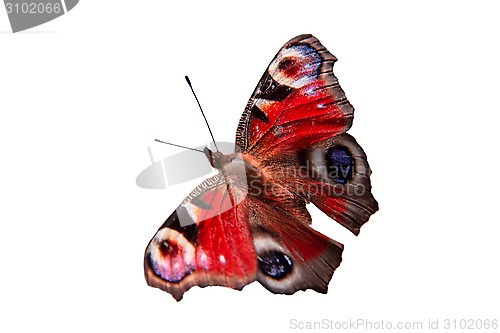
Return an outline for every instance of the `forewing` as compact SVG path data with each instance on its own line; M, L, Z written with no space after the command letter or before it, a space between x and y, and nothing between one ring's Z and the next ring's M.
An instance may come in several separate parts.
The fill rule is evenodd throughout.
M170 293L178 302L187 290L196 285L202 287L210 285L218 285L238 289L255 280L256 276L256 260L247 215L248 215L244 199L236 200L234 193L235 189L231 187L223 176L219 174L208 179L195 189L158 230L146 249L144 263L146 280L150 286L156 287Z
M243 152L249 152L257 158L265 160L307 145L330 138L348 130L351 125L354 109L345 97L345 95L333 73L333 65L336 59L316 38L310 35L301 35L291 40L284 45L272 61L260 81L248 103L238 125L236 136L237 147Z

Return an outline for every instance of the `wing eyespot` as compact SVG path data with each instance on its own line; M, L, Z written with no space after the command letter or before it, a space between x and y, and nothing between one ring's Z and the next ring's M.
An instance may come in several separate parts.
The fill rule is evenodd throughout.
M293 78L297 76L299 72L300 68L300 65L299 65L296 57L285 57L285 58L281 60L278 64L277 69L281 72L287 77L289 78Z
M258 257L258 260L260 268L265 275L276 280L284 279L283 278L290 274L293 268L293 262L289 256L279 251L274 250L266 253Z
M326 155L326 159L328 167L328 178L339 184L344 184L351 180L353 175L354 163L354 159L351 153L347 147L341 146L334 146L327 150Z
M286 57L279 62L278 67L279 70L283 70L288 68L296 64L296 62L295 58L290 57Z
M195 251L194 246L185 239L184 236L175 230L166 227L159 230L150 243L146 251L146 256L148 257L149 265L154 274L165 281L172 282L179 282L190 273L194 266L194 261Z
M160 253L165 257L170 255L174 255L180 251L178 244L174 242L173 243L168 240L164 240L164 241L159 243L158 246Z

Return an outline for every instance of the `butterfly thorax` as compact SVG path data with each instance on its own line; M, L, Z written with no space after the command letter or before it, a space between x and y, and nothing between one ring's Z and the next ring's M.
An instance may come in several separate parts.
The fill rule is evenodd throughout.
M250 155L245 153L237 152L231 154L225 155L218 151L214 152L207 148L204 149L205 153L212 167L219 170L230 183L238 183L242 186L251 186L261 192L261 187L267 185L269 176L264 173L260 164Z
M208 148L205 147L204 152L212 167L216 169L221 170L228 164L234 160L237 156L238 154L236 153L225 155L218 151L214 152L213 152Z

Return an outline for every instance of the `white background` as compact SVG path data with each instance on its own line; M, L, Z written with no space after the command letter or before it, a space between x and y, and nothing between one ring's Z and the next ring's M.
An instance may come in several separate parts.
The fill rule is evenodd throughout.
M6 12L0 7L0 198L0 332L168 332L195 331L246 332L290 332L290 319L301 321L365 319L376 321L423 321L448 318L499 319L500 300L498 191L499 57L499 6L494 2L394 2L275 1L172 3L165 1L81 1L71 12L53 21L20 34L11 34ZM145 190L135 186L135 176L149 165L148 145L159 160L180 150L152 142L156 138L189 146L203 145L210 137L183 76L189 74L218 141L232 141L239 116L266 66L283 43L300 33L313 33L339 60L333 69L356 111L352 133L365 150L373 170L372 183L380 208L356 238L311 206L314 227L345 244L344 261L334 275L327 296L310 291L288 296L272 294L255 282L240 292L220 287L190 289L179 304L168 294L145 285L142 265L144 249L157 229L199 180L163 191Z

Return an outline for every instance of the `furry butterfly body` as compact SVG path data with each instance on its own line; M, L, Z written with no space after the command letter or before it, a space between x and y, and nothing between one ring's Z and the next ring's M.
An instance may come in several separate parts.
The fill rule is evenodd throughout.
M229 155L205 150L208 160L219 173L201 183L181 204L159 229L146 248L144 260L145 275L148 284L169 292L178 301L191 286L219 285L239 289L256 280L274 293L291 294L298 290L312 289L325 294L334 271L340 265L343 245L310 228L311 219L305 204L312 203L329 216L357 235L361 227L379 207L371 192L370 171L365 153L352 136L346 133L352 124L353 110L333 73L334 56L312 35L301 35L286 43L271 62L252 95L237 126L235 152Z

